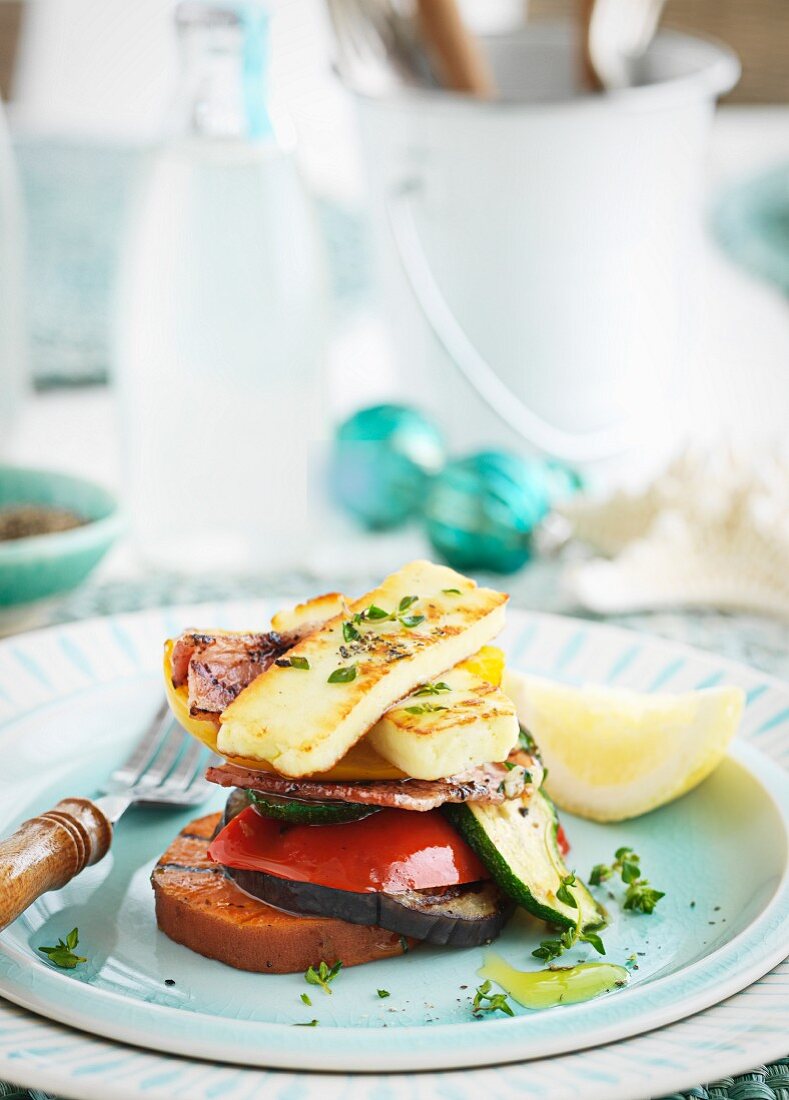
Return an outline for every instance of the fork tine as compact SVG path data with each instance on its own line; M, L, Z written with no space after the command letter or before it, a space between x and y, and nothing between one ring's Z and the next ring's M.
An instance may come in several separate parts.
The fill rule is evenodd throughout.
M153 800L159 803L168 803L172 805L187 806L195 805L205 802L210 795L215 792L214 788L205 778L205 762L204 749L200 753L201 758L192 773L188 781L180 788L172 786L169 781L162 786L155 788L150 792L144 789L144 798L150 793ZM221 762L217 756L211 754L209 762Z
M151 787L139 786L134 794L139 802L148 802L160 805L168 804L174 806L191 806L204 803L215 790L205 778L204 771L205 759L203 758L193 770L190 779L180 788L174 786L168 781L162 785ZM215 764L223 762L217 755L211 754L208 763ZM199 751L203 756L204 750Z
M195 788L204 786L209 787L213 786L205 779L205 771L201 767L187 790L187 794ZM221 766L224 762L223 758L215 753L211 752L205 764L205 768L216 766Z
M183 748L187 736L175 720L171 719L166 736L157 754L135 782L134 787L148 789L161 785L169 774Z
M191 744L186 748L173 771L167 778L166 787L167 791L182 791L191 785L196 773L202 771L201 763L206 754L205 747L199 742L192 740Z
M114 770L110 778L111 783L122 786L132 786L144 772L158 751L167 734L170 714L166 701L161 704L143 736L134 748L124 763Z
M201 766L196 772L191 782L182 795L185 802L201 802L205 800L208 794L212 792L213 786L205 779L204 770Z

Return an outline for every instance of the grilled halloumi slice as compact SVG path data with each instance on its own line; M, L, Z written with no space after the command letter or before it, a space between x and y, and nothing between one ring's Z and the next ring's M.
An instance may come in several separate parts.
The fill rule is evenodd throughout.
M479 765L504 761L518 742L519 726L514 705L503 692L469 670L459 665L417 690L385 713L367 735L367 740L380 755L414 779L433 780L459 774Z
M346 599L341 593L327 593L295 606L278 612L272 617L271 624L273 630L284 636L292 635L305 636L319 629L329 620L342 613L346 605Z
M514 705L490 680L500 681L501 650L486 647L439 678L438 685L421 686L415 693L390 709L357 745L367 744L386 760L412 778L430 780L448 777L481 764L503 761L517 742L518 723ZM282 635L305 634L318 629L330 618L344 610L351 601L342 594L329 593L277 613L272 619L272 627ZM486 680L485 671L494 673Z
M217 746L222 754L268 761L280 773L295 778L329 770L374 725L387 709L418 687L474 653L502 629L507 595L481 587L447 567L417 560L386 579L381 586L350 604L347 614L340 614L288 651L283 661L268 668L223 712Z

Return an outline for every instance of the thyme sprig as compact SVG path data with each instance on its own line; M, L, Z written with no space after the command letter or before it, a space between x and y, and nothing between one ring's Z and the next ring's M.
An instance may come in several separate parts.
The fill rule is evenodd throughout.
M432 696L452 691L451 688L446 682L441 681L433 683L429 682L424 684L417 690L412 693L414 697Z
M508 1001L507 995L503 993L491 993L492 983L487 979L476 990L472 1005L473 1015L478 1016L485 1012L501 1011L510 1017L514 1016L514 1012Z
M616 850L614 861L610 865L598 864L593 867L589 879L591 885L598 886L612 878L618 873L622 881L627 887L622 905L624 910L649 914L653 913L656 906L665 893L650 886L647 878L642 876L642 869L640 865L640 857L631 847L623 846Z
M305 981L309 984L319 986L328 994L332 994L332 990L329 985L338 975L343 965L341 961L337 961L333 966L329 967L325 961L321 961L317 969L311 965L305 973Z
M558 938L542 940L538 948L532 951L532 956L547 962L557 958L580 942L590 944L600 955L606 955L606 950L601 938L597 933L581 928L580 912L574 925L566 929ZM560 887L556 892L557 899L571 908L578 910L579 906L573 891L579 885L575 873L573 872L562 878Z
M449 710L446 706L427 702L427 703L410 706L404 708L405 712L412 715L421 715Z
M396 610L390 612L373 604L359 612L354 614L350 623L351 630L348 637L344 625L343 632L346 641L357 640L361 637L357 628L367 623L380 623L390 621L398 621L405 629L413 629L426 620L424 615L407 613L414 603L418 602L419 596L411 595L402 597Z

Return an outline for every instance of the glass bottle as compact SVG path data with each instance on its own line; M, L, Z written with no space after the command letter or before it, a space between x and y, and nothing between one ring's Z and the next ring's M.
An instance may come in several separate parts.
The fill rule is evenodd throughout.
M175 9L181 52L181 75L168 137L151 155L130 224L120 278L115 355L130 520L136 548L147 563L180 570L279 568L302 562L311 539L310 476L324 438L322 368L324 336L322 279L316 228L291 149L280 140L268 107L265 85L268 23L265 11L256 4L187 1Z

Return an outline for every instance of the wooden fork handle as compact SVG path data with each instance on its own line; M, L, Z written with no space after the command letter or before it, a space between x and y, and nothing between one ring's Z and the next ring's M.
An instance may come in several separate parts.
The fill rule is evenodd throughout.
M72 798L61 801L51 810L25 821L12 836L0 842L0 931L14 920L43 893L62 887L86 867L99 861L108 851L112 836L112 826L103 812L89 799Z

